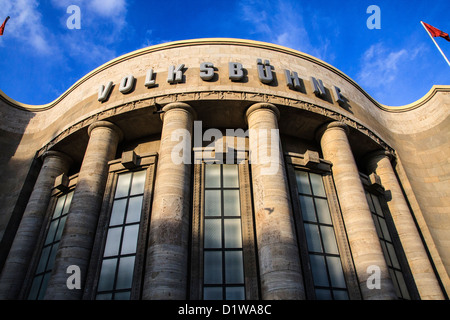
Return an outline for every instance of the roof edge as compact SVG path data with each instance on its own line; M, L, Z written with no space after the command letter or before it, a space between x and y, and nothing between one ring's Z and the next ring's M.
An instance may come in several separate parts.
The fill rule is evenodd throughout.
M0 99L9 105L18 109L33 112L43 111L52 108L84 82L95 75L112 66L128 59L134 58L138 56L157 51L180 47L211 44L236 45L256 47L269 49L284 53L293 55L320 65L348 81L375 105L382 110L390 112L405 112L420 107L432 98L438 91L450 92L450 85L434 85L423 97L416 101L403 106L387 106L379 103L363 89L351 78L341 71L327 63L317 58L310 55L290 48L275 44L253 40L229 38L202 38L200 39L180 40L156 45L136 50L113 59L96 68L81 78L70 87L66 91L53 101L49 103L41 105L32 105L19 102L11 98L0 89Z

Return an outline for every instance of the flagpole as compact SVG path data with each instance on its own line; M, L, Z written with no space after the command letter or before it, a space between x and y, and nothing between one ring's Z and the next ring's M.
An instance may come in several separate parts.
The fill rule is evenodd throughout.
M420 21L422 25L434 43L440 52L441 54L444 58L449 66L450 66L450 62L449 61L441 49L436 42L434 38L430 33L423 23L423 21Z

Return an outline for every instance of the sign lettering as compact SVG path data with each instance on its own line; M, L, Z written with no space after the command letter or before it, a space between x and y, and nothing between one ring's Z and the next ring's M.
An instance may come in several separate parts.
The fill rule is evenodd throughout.
M339 87L332 85L328 91L322 80L311 76L309 78L312 92L318 97L325 100L335 102L342 106L344 104L348 102L344 95ZM264 84L273 85L275 77L274 71L275 67L271 65L269 60L257 59L256 64L257 75L260 82ZM303 80L296 71L285 69L283 70L285 85L291 90L307 93ZM231 82L242 82L246 77L246 71L242 63L236 62L228 62L228 77ZM184 73L186 69L184 64L178 64L177 66L173 65L169 66L168 71L167 82L171 84L179 84L185 82L185 78ZM214 81L215 71L219 70L210 62L202 62L199 67L199 77L204 81ZM135 86L136 80L131 73L120 80L119 90L123 95L132 92ZM105 85L100 85L98 92L98 101L103 103L107 101L113 89L114 83L110 81ZM156 73L153 69L149 69L146 74L144 85L149 89L157 86L156 79ZM328 99L328 95L332 95Z

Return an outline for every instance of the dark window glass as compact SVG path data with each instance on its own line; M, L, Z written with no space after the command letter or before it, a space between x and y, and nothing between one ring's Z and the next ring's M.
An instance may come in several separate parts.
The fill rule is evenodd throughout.
M298 191L298 195L310 262L316 299L323 300L345 300L349 299L348 292L335 235L332 221L322 177L320 174L297 170L295 172Z
M220 164L210 164L205 166L205 189L203 245L203 299L208 300L240 300L245 299L244 271L241 215L239 193L239 180L238 165Z
M123 173L118 176L117 184L112 207L99 279L98 283L96 300L129 300L131 295L135 261L140 225L146 173L146 169L140 171Z
M38 264L29 294L27 299L34 300L38 300L43 299L54 263L57 250L58 249L63 230L67 217L73 194L73 190L69 193L59 196L53 213L41 253Z
M398 297L402 299L411 299L409 294L403 274L392 239L390 232L388 228L385 213L380 203L380 199L377 196L366 191L366 196L372 215L380 242L389 271L392 280Z

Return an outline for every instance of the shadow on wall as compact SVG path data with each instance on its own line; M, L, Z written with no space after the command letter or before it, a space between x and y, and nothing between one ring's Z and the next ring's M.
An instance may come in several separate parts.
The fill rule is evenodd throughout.
M24 135L25 130L28 124L35 114L32 112L17 109L5 103L0 99L0 144L0 206L1 210L0 215L0 271L2 269L15 235L42 164L40 159L35 159L36 148L32 147L17 150L20 144L26 145L26 140L33 141Z

